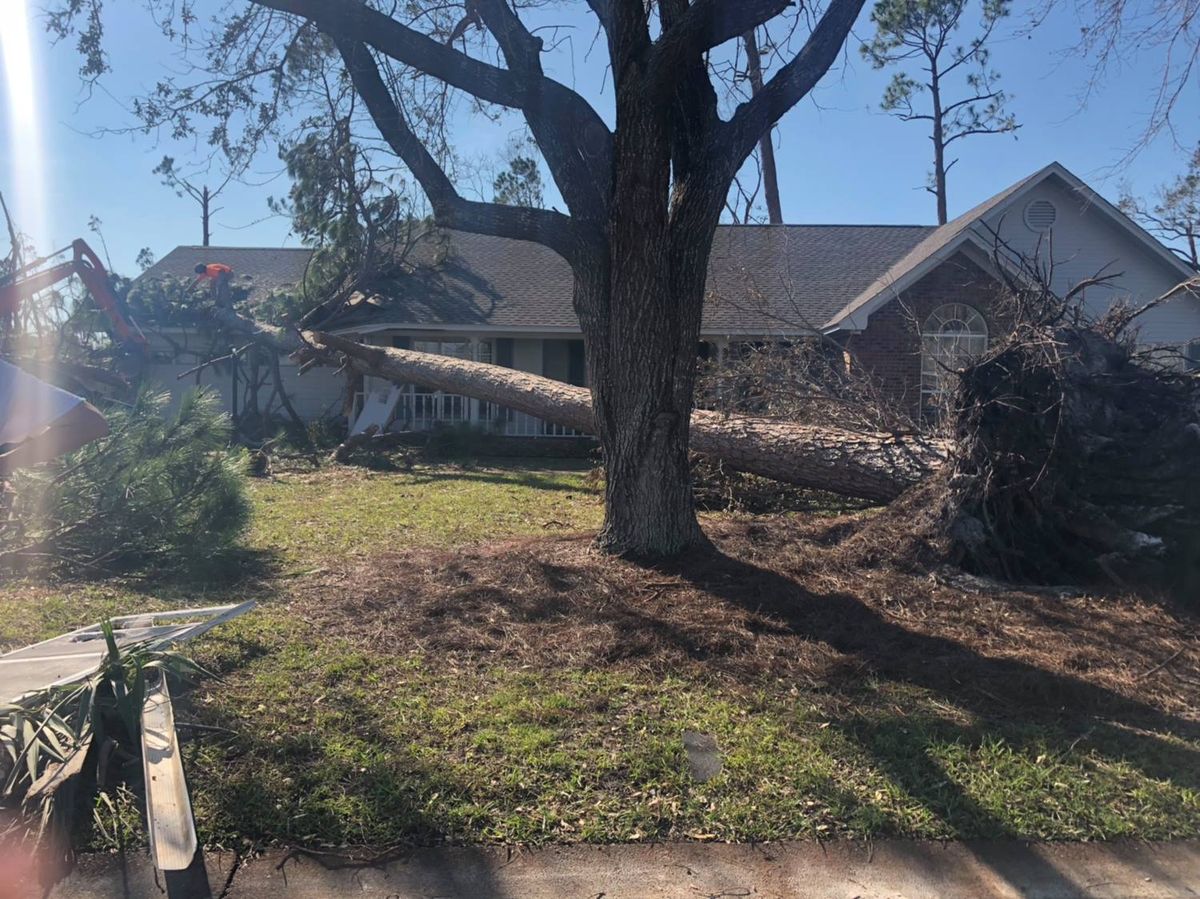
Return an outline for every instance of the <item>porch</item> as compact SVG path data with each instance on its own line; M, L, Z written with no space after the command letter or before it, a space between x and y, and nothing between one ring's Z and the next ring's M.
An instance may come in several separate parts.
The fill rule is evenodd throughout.
M391 432L426 431L449 427L465 427L502 437L579 438L588 434L506 407L462 395L430 390L414 385L395 385L379 378L364 377L361 390L356 391L351 422L351 432L360 432L374 423ZM586 368L581 337L541 338L476 334L430 334L396 329L362 335L365 342L509 367L586 387Z

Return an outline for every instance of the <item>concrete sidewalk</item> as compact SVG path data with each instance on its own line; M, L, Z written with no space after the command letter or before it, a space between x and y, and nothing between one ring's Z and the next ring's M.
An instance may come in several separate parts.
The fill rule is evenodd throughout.
M456 847L416 850L376 865L275 854L245 862L231 874L232 856L209 856L207 868L213 895L236 899L330 899L347 896L387 899L552 899L652 899L714 897L837 899L923 899L927 897L998 897L1152 899L1200 896L1200 842L1073 844L888 842L874 843L794 843L761 845L685 844L550 847L534 850ZM115 857L85 857L74 874L49 894L54 899L161 897L164 893L144 855L122 862Z

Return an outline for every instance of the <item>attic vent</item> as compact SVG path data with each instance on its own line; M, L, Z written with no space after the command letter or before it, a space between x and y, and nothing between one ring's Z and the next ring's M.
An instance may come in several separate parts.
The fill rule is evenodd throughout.
M1024 212L1024 221L1027 227L1034 232L1041 233L1049 231L1055 223L1057 216L1057 210L1053 203L1044 199L1030 201L1026 206Z

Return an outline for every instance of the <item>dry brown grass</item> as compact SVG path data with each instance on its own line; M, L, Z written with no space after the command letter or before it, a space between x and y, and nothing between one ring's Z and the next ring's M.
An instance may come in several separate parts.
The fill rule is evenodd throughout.
M849 568L842 542L863 524L860 517L838 519L784 517L725 520L708 526L715 548L655 568L599 556L583 536L500 542L453 550L425 549L375 555L308 579L293 607L308 620L367 646L389 645L462 664L525 666L535 669L634 667L643 671L711 676L746 685L791 681L836 693L871 676L932 690L984 717L1095 714L1127 721L1166 714L1189 731L1200 715L1200 639L1195 615L1165 601L1122 593L1052 594L1019 590L966 589L952 578L916 574L883 566Z

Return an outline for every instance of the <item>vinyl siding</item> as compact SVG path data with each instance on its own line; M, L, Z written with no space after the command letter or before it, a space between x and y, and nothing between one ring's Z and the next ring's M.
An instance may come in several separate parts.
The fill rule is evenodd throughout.
M985 219L1009 246L1026 256L1053 263L1051 288L1060 295L1079 282L1102 273L1118 273L1111 283L1087 289L1083 299L1091 315L1102 315L1114 302L1123 301L1139 306L1165 294L1183 280L1178 272L1100 211L1089 206L1084 199L1054 179L1047 179L1016 200L1009 210ZM1200 299L1182 295L1144 314L1140 319L1139 340L1145 344L1182 344L1200 337ZM1039 199L1050 200L1057 209L1057 218L1048 238L1042 239L1025 225L1023 215L1026 204Z

